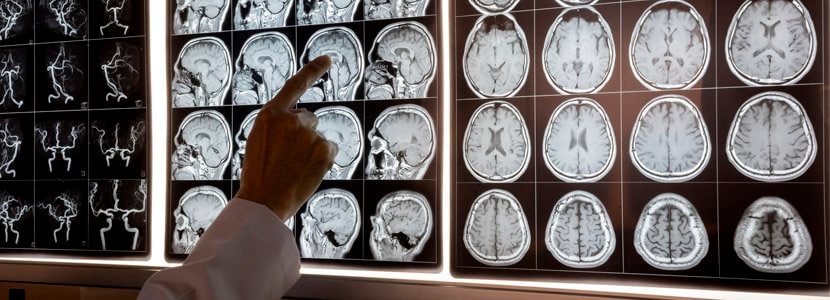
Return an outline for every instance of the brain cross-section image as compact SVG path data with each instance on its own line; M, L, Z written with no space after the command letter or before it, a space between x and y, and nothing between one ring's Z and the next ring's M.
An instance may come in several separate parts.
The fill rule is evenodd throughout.
M230 52L224 42L213 36L193 39L186 43L179 53L173 67L172 98L172 107L188 107L219 106L223 104L231 83L232 65Z
M261 109L256 109L248 114L243 120L239 129L234 136L234 139L237 145L237 149L232 159L232 178L235 180L240 180L247 147L247 140L256 119Z
M462 65L465 78L470 89L480 98L495 97L509 97L515 95L527 80L530 62L530 57L527 39L524 32L514 17L508 14L502 15L486 15L479 18L467 37L464 52Z
M89 183L88 201L91 212L91 218L96 218L105 221L107 226L98 229L98 236L91 235L90 239L100 238L101 250L137 250L145 237L147 217L147 185L146 180L142 180L128 183L123 180L95 181ZM126 236L126 243L122 245L111 240Z
M642 212L635 228L633 243L638 254L650 265L655 268L668 271L685 270L695 267L706 256L709 246L709 238L703 222L694 205L687 199L677 194L671 193L664 193L657 196L647 203Z
M190 189L185 192L179 200L178 205L173 212L175 220L173 238L171 245L173 254L187 254L191 253L199 239L205 232L227 204L228 200L223 192L217 188L212 186L198 186Z
M175 0L173 11L173 17L172 26L174 34L191 34L216 32L221 31L231 5L231 0Z
M729 26L726 41L726 55L729 68L745 84L755 86L764 85L793 84L802 79L811 68L816 58L818 44L815 25L804 5L798 0L748 0L743 3L734 16Z
M433 230L433 220L432 211L426 197L419 193L410 191L397 191L384 196L378 203L375 214L370 217L372 228L369 245L375 260L400 261L413 261L422 251Z
M312 35L305 47L300 60L300 68L307 63L320 56L325 55L330 56L332 63L331 68L321 79L317 80L307 92L300 98L299 102L348 101L355 100L355 94L364 75L363 52L363 47L357 35L352 30L345 27L331 27L319 30Z
M528 220L517 198L507 191L498 189L492 189L478 196L472 205L464 225L463 238L464 245L474 259L483 264L490 266L507 266L515 264L522 259L530 247L531 235Z
M652 90L688 88L696 83L707 69L711 51L708 31L703 19L696 9L687 2L680 0L664 0L653 4L640 17L633 32L629 50L631 67L634 74L645 87Z
M86 54L73 47L61 44L56 48L48 49L46 56L46 69L52 90L48 92L47 101L49 103L71 104L75 102L77 96L86 91L85 79L86 65L81 60L81 56Z
M99 67L105 81L108 90L104 98L105 102L113 102L117 103L126 102L139 102L143 99L136 99L131 97L142 88L143 60L143 51L136 46L125 43L115 42L115 48L106 50L103 56L99 58Z
M318 119L317 131L328 140L335 143L338 147L338 151L331 169L327 171L323 178L327 180L344 180L351 179L359 164L363 153L365 141L363 134L363 129L357 114L350 108L343 106L329 106L313 111Z
M726 149L729 162L742 174L754 180L769 182L787 181L797 178L807 171L816 158L818 148L816 134L803 106L791 95L780 92L764 92L749 99L740 107L730 127Z
M361 220L361 214L356 197L350 192L336 188L317 191L308 201L305 211L300 214L302 225L302 230L299 237L300 251L302 257L307 258L342 259L350 251L353 244L360 234Z
M38 21L44 23L46 28L53 32L64 36L76 38L86 38L87 34L87 24L89 21L88 3L84 0L39 0L39 14L43 19Z
M284 27L290 13L293 9L294 0L237 0L234 11L233 21L234 29L260 29Z
M508 102L499 100L485 103L476 109L469 121L463 140L463 157L465 165L470 172L479 182L512 182L518 179L527 169L529 165L531 154L530 134L524 119L518 109Z
M26 75L29 70L26 64L28 53L23 49L8 49L6 50L0 50L0 92L2 92L2 96L0 96L0 107L7 109L18 109L22 107L27 100L26 93L27 82L25 81Z
M364 0L364 16L366 20L372 20L413 17L422 16L426 14L426 9L431 0Z
M474 8L483 14L488 14L503 13L511 11L521 0L467 0L472 4Z
M707 127L697 107L687 98L677 95L666 95L654 99L647 103L640 112L634 126L630 144L630 157L637 170L649 179L660 182L682 182L690 180L699 175L708 164L711 154L711 143Z
M423 24L412 21L406 21L389 25L383 29L375 40L368 58L369 64L365 72L366 99L391 99L422 98L426 97L436 72L437 66L437 54L434 39Z
M586 98L576 98L565 101L555 109L548 123L543 140L544 161L549 170L559 179L568 182L594 182L603 178L611 169L616 157L616 139L608 115L600 104L593 100Z
M139 152L145 147L146 133L147 126L145 120L140 119L129 122L117 122L112 127L94 120L91 129L90 137L93 143L93 148L97 148L106 160L107 167L117 165L125 167L129 167L134 153Z
M24 141L23 134L20 122L15 119L0 119L0 179L6 179L15 178L17 175L16 167L23 166L22 162L18 161L18 154Z
M274 97L287 81L296 71L296 58L292 44L284 34L276 32L267 32L254 35L245 42L236 61L236 70L232 80L232 97L234 105L243 105L264 104Z
M412 104L405 104L388 107L376 119L372 128L368 134L368 141L371 148L366 163L366 171L367 179L386 180L416 180L423 179L427 172L435 155L437 145L435 125L431 116L423 107Z
M49 173L56 172L65 166L65 171L69 172L74 168L86 168L86 165L72 165L73 157L80 156L79 152L84 152L79 148L86 143L87 131L87 126L83 123L68 121L63 122L59 121L52 121L38 124L35 128L36 147L46 154Z
M589 6L566 9L556 19L547 32L543 49L543 57L542 61L545 74L552 87L562 94L579 93L594 93L603 88L610 78L614 68L616 53L613 34L607 22L596 10Z
M33 13L33 5L31 0L7 0L0 4L0 41L4 41L22 34L25 30L29 30L30 25L26 22Z
M797 271L809 261L812 254L813 248L811 237L804 222L794 207L784 199L777 197L762 197L751 204L745 211L735 232L734 239L734 249L740 259L754 270L767 273L789 273Z
M20 241L20 237L21 233L14 226L21 224L21 220L30 216L34 213L34 206L25 201L3 191L0 191L0 222L3 226L3 232L4 242L18 244Z
M613 253L616 246L616 239L614 229L607 211L601 201L593 194L583 191L573 191L560 198L556 203L552 211L545 230L545 242L547 249L557 261L571 268L593 268L603 265Z
M360 2L359 0L297 0L296 9L297 23L300 25L352 22Z
M202 110L189 113L181 123L175 136L174 145L174 152L171 157L171 170L173 180L217 180L222 179L227 167L231 161L232 151L230 126L223 116L216 111L208 110Z

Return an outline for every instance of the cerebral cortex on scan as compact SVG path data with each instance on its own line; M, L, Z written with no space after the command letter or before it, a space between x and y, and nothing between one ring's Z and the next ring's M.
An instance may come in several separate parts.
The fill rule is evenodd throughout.
M751 204L745 211L735 232L733 245L738 257L754 270L767 273L789 273L797 271L810 260L813 248L811 237L804 222L794 207L784 199L777 197L762 197Z
M552 211L545 230L545 242L548 250L560 263L573 268L591 268L599 266L605 263L613 252L616 246L616 239L609 215L601 201L593 194L583 191L575 191L567 194L557 201Z
M492 15L479 18L467 38L463 60L464 74L468 84L475 94L481 97L501 97L514 95L524 84L528 73L530 60L527 41L524 32L514 18L509 15Z
M567 10L558 16L548 31L543 50L543 64L545 73L552 86L563 93L585 93L598 91L609 79L613 70L615 58L614 40L610 28L601 15L591 7L580 7Z
M663 270L687 270L697 265L707 255L709 244L708 235L700 216L691 202L687 199L677 194L671 193L665 193L656 196L646 204L635 227L634 242L637 253L651 266Z
M422 194L411 191L397 191L384 196L378 204L376 214L370 218L372 222L372 228L370 245L374 258L380 260L411 261L420 253L431 234L433 223L432 213L426 198Z
M587 98L576 98L564 102L558 106L552 115L546 129L544 139L544 161L553 174L564 181L571 182L594 182L605 176L610 169L615 159L616 153L616 144L612 127L606 112L597 102Z
M514 181L523 174L528 166L531 150L530 135L523 117L516 107L506 101L490 101L479 107L472 116L464 135L463 146L465 164L474 177L483 182L510 182Z
M224 126L220 120L207 116L201 116L187 123L181 130L183 140L189 145L198 146L200 153L204 158L208 166L215 167L226 161L229 152L230 136L225 134Z
M293 47L287 37L280 33L266 33L253 36L246 41L236 63L236 72L233 78L233 100L235 104L262 104L273 98L282 87L290 76L296 71L295 58Z
M302 226L303 226L300 237L300 250L303 257L310 258L343 258L350 250L356 238L359 234L361 216L356 197L350 192L335 187L317 192L308 201L305 211L301 214Z
M493 266L505 266L515 264L523 258L529 248L531 238L528 221L518 200L507 191L495 189L484 193L475 200L469 211L465 225L463 238L465 246L473 257L482 264Z
M390 114L390 116L377 126L378 132L387 140L391 153L398 153L403 156L405 162L412 166L419 166L426 160L431 157L434 150L435 137L433 135L434 129L430 123L417 115L404 113Z

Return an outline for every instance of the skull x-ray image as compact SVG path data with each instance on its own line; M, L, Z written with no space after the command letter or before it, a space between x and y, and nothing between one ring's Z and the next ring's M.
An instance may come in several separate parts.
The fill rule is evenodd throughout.
M501 189L493 189L483 193L474 201L467 216L463 233L463 241L466 248L476 261L489 266L507 266L512 265L520 261L529 249L531 241L530 227L526 216L517 198L509 192Z
M143 24L133 24L132 15L132 11L139 8L133 6L139 6L144 4L140 1L130 0L97 0L99 13L104 15L103 20L100 20L97 29L101 36L114 37L128 35L132 26L133 28L143 26Z
M593 268L603 265L610 257L616 247L616 238L614 229L607 211L602 202L594 195L588 192L578 190L566 194L556 202L552 211L545 230L545 242L547 249L557 261L571 268Z
M171 246L173 254L187 254L191 253L199 239L228 204L227 198L222 190L212 186L205 185L191 188L184 193L179 200L177 206L172 213L175 220L175 226Z
M437 54L434 39L423 24L412 21L406 21L389 25L382 29L375 40L368 58L369 64L366 70L365 80L366 99L387 99L420 98L426 97L436 72L437 64Z
M193 39L186 43L179 52L173 70L172 97L173 107L188 107L219 106L223 104L231 84L232 70L231 54L224 42L216 37L203 37Z
M463 137L463 159L468 171L479 181L487 183L506 182L513 182L523 175L529 166L532 148L529 131L521 112L509 102L498 100L484 103L476 109L469 121Z
M300 59L300 68L317 57L323 55L328 55L332 62L331 68L321 79L317 80L307 92L301 96L299 102L348 101L355 100L355 94L364 75L363 54L363 47L356 33L348 28L339 26L322 29L314 33L307 42Z
M338 146L338 151L331 169L324 175L324 179L331 180L344 180L351 179L359 164L363 153L365 141L363 134L363 128L357 115L352 109L344 106L328 106L316 110L314 113L318 119L318 123L316 130L324 137Z
M505 13L511 11L521 0L466 0L477 10L483 14L492 14Z
M213 110L200 110L189 113L181 122L174 140L174 152L171 156L171 171L173 180L218 180L222 179L227 167L231 163L232 149L232 138L230 125L222 114Z
M426 15L426 9L430 2L430 0L364 0L364 16L366 20L373 20L397 18L402 18L422 16Z
M668 271L692 269L706 256L709 246L709 238L703 222L694 205L687 199L680 195L672 193L663 193L655 197L645 205L634 231L634 245L637 253L650 265L655 268Z
M564 102L555 109L547 125L543 139L543 158L548 169L558 178L566 182L594 182L603 178L613 166L616 156L616 141L614 132L608 115L600 104L590 98L574 98Z
M372 228L369 244L373 256L376 260L399 261L413 261L422 251L424 246L431 236L433 229L433 218L431 208L428 201L424 195L411 191L397 191L384 196L378 203L375 214L370 217Z
M141 250L146 243L147 205L147 180L137 180L129 181L116 179L107 181L89 181L88 202L91 213L90 218L90 239L95 248L106 250ZM93 222L100 224L101 228L95 228Z
M356 198L351 192L337 188L321 190L311 196L306 205L305 211L300 214L302 225L302 230L299 237L300 251L302 257L309 258L342 259L350 250L355 241L360 234L361 222L361 211Z
M355 14L358 8L359 0L297 0L296 7L297 24L301 25L352 22Z
M44 91L40 95L46 95L46 97L40 96L39 105L41 103L55 107L65 108L83 106L86 102L87 82L87 48L85 43L63 43L52 45L44 50L44 61L39 64L46 67L40 71L45 71L45 80L48 80L39 91Z
M38 13L38 22L42 24L44 28L53 33L67 37L85 39L87 38L87 28L89 21L89 17L88 4L86 0L39 0L39 5L37 9Z
M22 147L24 141L22 128L20 123L17 119L13 119L0 119L0 179L13 179L17 177L17 170L18 166L23 167L31 167L29 166L24 166L25 162L20 161L18 158L18 154Z
M247 141L249 135L253 127L255 121L261 109L256 109L248 114L243 120L238 131L234 136L234 139L237 145L237 150L234 154L232 161L232 180L240 180L243 164L245 158Z
M286 22L293 7L294 0L236 0L235 11L233 18L234 29L238 30L251 29L262 29L282 27L286 26Z
M221 31L231 5L231 0L175 0L173 14L173 21L172 23L173 33L178 35L185 34L208 33Z
M2 243L7 245L12 244L26 247L20 241L21 234L20 228L26 226L25 221L32 218L35 208L33 203L6 191L0 189L0 222L3 226L3 238ZM24 239L27 233L23 231Z
M365 172L368 179L387 180L416 180L423 179L427 172L435 155L437 144L436 129L432 118L424 107L413 104L405 104L388 107L376 118L373 126L367 135L371 149L368 155Z
M530 61L530 57L527 39L523 30L513 16L508 14L500 15L486 15L479 18L467 37L463 57L463 72L468 85L473 92L480 98L495 97L513 97L525 83L528 76Z
M787 201L779 197L767 196L756 200L746 209L735 232L733 247L739 258L754 270L767 273L789 273L797 271L809 261L812 254L813 246L810 234L804 222L794 207Z
M19 36L26 34L26 31L31 30L31 20L33 13L33 5L32 0L5 0L0 5L0 43L4 42Z
M287 81L296 71L296 58L292 44L284 34L277 32L266 32L253 35L245 42L235 63L236 69L232 79L232 100L235 105L243 105L264 104L274 97Z
M752 86L790 84L800 81L810 70L816 58L818 41L815 26L809 12L800 0L747 0L742 4L733 17L728 29L725 45L727 63L731 71L744 83Z
M144 101L141 97L144 87L143 82L144 74L144 53L142 49L129 43L117 42L105 44L107 49L99 50L101 54L98 59L98 66L100 70L100 74L104 80L106 85L106 92L103 97L104 102L116 104L125 103L135 103L140 104Z
M54 176L59 176L59 174L76 174L80 173L82 177L87 167L87 124L83 121L75 119L70 119L62 120L58 119L38 121L35 127L35 147L38 151L39 156L36 160L36 164L41 166L45 165L49 175ZM44 177L48 174L43 174L38 177ZM45 169L41 167L39 170Z
M631 68L636 78L647 88L653 90L689 88L700 80L708 65L711 53L709 35L703 18L692 5L682 0L663 0L655 3L645 10L639 19L632 34L631 42L629 48Z
M28 59L29 54L25 48L13 48L0 50L0 89L2 89L2 96L0 96L0 107L4 110L16 110L22 108L26 101L31 101L27 99L27 85L32 84L26 82L27 74L29 72Z

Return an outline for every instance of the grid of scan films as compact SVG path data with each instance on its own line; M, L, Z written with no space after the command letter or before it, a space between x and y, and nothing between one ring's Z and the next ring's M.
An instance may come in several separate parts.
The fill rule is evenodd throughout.
M626 274L706 278L767 280L809 285L826 284L826 219L823 93L823 1L775 0L675 0L647 1L507 0L503 1L455 0L456 120L456 166L454 271L466 274L520 274L534 276L590 276Z
M170 61L172 119L170 217L169 253L180 258L189 253L202 234L236 193L245 159L246 138L262 105L274 97L288 79L309 61L320 55L329 55L333 62L332 69L299 100L298 107L307 109L319 117L318 132L339 146L339 152L319 189L286 225L294 231L302 258L325 262L332 260L414 262L429 266L437 263L438 154L436 81L437 63L435 1L346 1L226 0L209 2L171 1L173 10ZM291 142L292 137L286 136L275 142Z
M43 250L72 254L95 255L106 253L120 255L143 255L147 253L147 164L147 95L145 81L145 2L121 0L96 1L70 0L3 0L0 4L0 145L0 249L13 252Z

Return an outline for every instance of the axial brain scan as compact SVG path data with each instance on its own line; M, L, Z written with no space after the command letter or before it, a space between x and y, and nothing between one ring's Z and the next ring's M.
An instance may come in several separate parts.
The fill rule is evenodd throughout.
M231 160L231 134L230 127L225 119L220 113L210 110L202 110L190 113L183 119L175 136L174 144L175 152L171 155L172 175L173 180L221 180L226 169Z
M515 95L525 83L529 71L530 59L528 43L524 32L512 15L506 14L502 15L486 15L479 18L467 38L463 58L463 72L468 85L477 96L482 98L491 97L509 97Z
M341 259L350 251L353 244L360 234L361 214L357 199L351 192L336 188L332 188L316 192L308 201L305 211L301 213L302 227L299 244L302 257L311 258Z
M528 221L517 198L507 191L498 189L494 189L485 192L476 199L472 205L464 225L463 240L465 246L474 259L483 264L490 266L507 266L515 264L523 258L529 248L531 240L531 235Z
M784 199L776 197L762 197L754 202L746 209L736 230L734 238L734 248L739 258L754 270L767 273L789 273L797 271L810 260L813 248L811 237L804 222L794 207Z
M704 20L694 7L682 0L664 0L653 4L644 12L638 21L634 30L629 50L631 67L638 80L646 87L653 90L687 88L695 84L707 69L711 51L709 37Z
M545 230L545 243L548 250L558 262L572 268L591 268L603 265L613 253L616 246L616 238L613 226L607 211L601 201L593 194L583 191L573 191L560 198L555 204Z
M296 14L297 18L297 23L301 25L352 22L360 1L356 0L297 0Z
M544 161L549 170L559 179L568 182L594 182L603 178L611 169L616 157L616 139L608 115L599 103L587 98L575 98L564 102L555 109L548 123L543 140Z
M22 34L28 27L24 22L24 18L25 18L33 13L33 6L31 0L7 0L0 3L0 41L4 41Z
M505 13L510 11L517 5L520 0L467 0L472 4L475 9L484 14Z
M466 167L475 178L482 182L512 182L518 179L527 169L530 161L531 151L530 134L520 111L513 105L505 101L496 100L485 103L475 110L469 122L464 135L463 146L463 157Z
M740 107L731 125L727 139L727 156L730 162L739 172L752 179L767 182L776 182L792 180L804 174L814 161L817 154L816 134L803 106L791 95L780 92L764 92L749 99Z
M376 214L370 217L372 228L369 245L375 260L400 261L412 261L421 253L433 230L433 218L431 209L426 197L419 193L410 191L397 191L384 196L377 205Z
M177 58L173 72L172 95L173 107L222 106L231 82L231 55L224 42L214 37L203 37L190 40L184 45Z
M595 4L598 0L556 0L556 2L560 5L565 7L574 6L584 6L591 5Z
M175 219L175 225L172 244L172 253L179 254L189 254L193 249L197 242L228 203L226 196L220 189L212 186L199 186L190 189L185 192L180 199L177 208L172 212Z
M348 101L355 100L355 94L364 74L363 55L363 48L357 36L352 30L345 27L332 27L319 30L313 34L307 43L302 54L300 69L305 64L320 56L325 55L330 56L332 63L330 70L320 79L315 82L309 90L300 98L299 102Z
M176 5L173 18L173 28L174 34L191 34L216 32L221 31L230 6L231 0L176 0Z
M318 109L314 113L318 119L317 131L328 140L337 144L339 150L335 158L332 168L324 175L324 179L335 180L337 179L342 180L351 179L360 162L360 159L363 153L365 140L363 136L363 129L357 114L350 108L343 106L331 106Z
M726 41L726 55L729 68L745 84L756 86L760 85L793 84L802 79L811 68L816 58L818 44L815 27L808 11L800 0L746 0L738 10L729 26Z
M243 120L240 126L239 131L235 134L234 138L237 145L237 149L232 160L232 180L240 180L242 168L246 152L247 139L253 127L255 121L261 109L256 109L248 114Z
M614 40L611 29L606 21L596 10L589 6L583 6L565 10L555 20L547 33L543 49L543 68L548 81L556 91L563 94L578 93L594 93L600 90L609 80L613 71L616 57Z
M368 179L393 180L422 180L430 166L436 151L436 129L432 118L424 108L413 104L404 104L387 108L377 117L368 137L371 148L367 161L366 174Z
M708 163L711 155L711 143L707 127L697 107L687 98L677 95L666 95L653 99L644 106L640 113L634 126L630 144L630 156L634 165L640 173L652 180L660 182L682 182L690 180L702 172Z
M237 0L233 21L234 29L240 30L249 29L264 29L269 28L284 27L290 13L293 8L293 0Z
M641 214L634 233L634 245L637 252L650 266L663 270L685 270L695 267L708 253L709 241L706 229L700 216L691 202L678 194L670 193L665 193L657 196L647 203Z
M426 8L431 0L364 0L364 15L366 20L375 20L382 19L401 18L423 16L426 14Z
M274 97L287 81L296 71L296 59L292 44L284 34L276 32L267 32L254 35L245 42L236 61L236 71L232 79L232 97L234 105L243 105L264 104Z
M436 72L437 64L437 55L434 40L424 25L411 21L393 23L381 30L373 45L368 58L370 65L366 68L365 81L366 99L421 98L426 97Z

